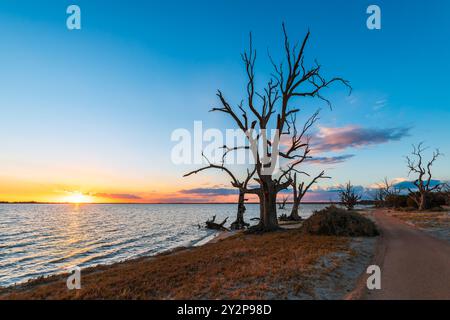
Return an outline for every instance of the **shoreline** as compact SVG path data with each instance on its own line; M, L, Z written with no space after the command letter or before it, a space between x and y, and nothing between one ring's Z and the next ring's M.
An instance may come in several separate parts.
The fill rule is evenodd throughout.
M69 291L64 287L68 274L53 275L0 289L0 300L7 299L205 299L256 299L343 299L346 293L352 289L363 268L359 257L362 251L366 254L373 249L373 241L367 241L355 238L301 235L295 227L264 235L246 235L244 240L241 231L219 232L211 239L199 245L182 246L151 256L142 257L106 265L99 265L82 270L82 290ZM263 254L265 245L268 241L277 243L275 251L270 254ZM142 295L148 289L146 281L141 278L145 278L159 288L156 292ZM192 278L198 278L204 287L193 286ZM136 286L147 288L126 295L127 290L137 290ZM268 271L260 273L256 266L259 266ZM238 280L243 284L235 286L231 284ZM177 286L182 286L185 291L178 292ZM153 272L162 274L148 278ZM172 277L180 278L174 283ZM164 271L171 268L174 273ZM216 270L212 275L209 269ZM219 288L231 286L226 290ZM230 266L230 260L235 260ZM253 268L248 267L255 264Z
M387 245L384 233L374 238L320 236L302 235L297 228L302 224L281 223L282 230L262 235L243 235L243 230L227 232L219 231L211 237L188 246L181 246L150 256L144 256L107 265L98 265L82 270L82 290L68 291L64 284L68 275L64 273L36 279L12 286L0 288L0 299L195 299L340 299L349 300L370 298L365 287L367 277L366 270L367 266L373 264L382 265L386 255ZM404 220L412 214L390 209L370 208L361 212L376 221L379 214L384 214L397 221L418 230L425 230ZM414 212L414 216L425 216L429 217L430 213L420 213ZM440 213L433 213L431 217L435 219ZM156 291L148 292L149 288L154 286ZM270 247L271 251L266 251L266 247ZM266 271L258 271L258 267Z

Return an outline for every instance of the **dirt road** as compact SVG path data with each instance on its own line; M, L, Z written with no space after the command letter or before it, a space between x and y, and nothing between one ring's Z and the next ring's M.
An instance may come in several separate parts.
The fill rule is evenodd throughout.
M387 215L381 210L375 210L374 215L382 234L374 263L379 265L381 269L381 290L369 290L365 288L362 297L366 299L450 299L450 243L433 237L422 231L399 220Z

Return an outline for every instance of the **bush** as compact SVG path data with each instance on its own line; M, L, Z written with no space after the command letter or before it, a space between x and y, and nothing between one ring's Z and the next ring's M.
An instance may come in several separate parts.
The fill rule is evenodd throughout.
M408 207L417 209L418 207L417 203L413 200L413 198L409 196L407 200L407 205Z
M433 192L429 194L427 200L427 207L432 208L440 207L444 205L446 205L446 195L442 192Z
M369 219L356 212L344 210L332 205L322 210L315 212L312 216L305 220L300 230L305 233L316 235L352 236L377 236L379 233L374 223Z
M425 209L429 209L441 207L441 206L446 205L446 201L447 201L445 193L441 192L431 192L426 195L426 200L425 205L426 203ZM411 196L408 196L407 202L407 206L410 207L417 209L418 207L416 203L412 198ZM417 193L414 194L418 197L420 195Z
M397 208L404 207L408 207L408 200L409 196L405 195L387 195L385 199L385 205L386 207Z

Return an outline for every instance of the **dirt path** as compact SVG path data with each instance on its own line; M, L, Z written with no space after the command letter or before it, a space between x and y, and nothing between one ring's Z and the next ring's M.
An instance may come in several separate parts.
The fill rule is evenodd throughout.
M376 210L373 214L382 233L375 261L381 268L381 290L370 290L364 289L363 298L370 299L450 299L450 244L445 241L435 238L395 218L388 216L381 210Z

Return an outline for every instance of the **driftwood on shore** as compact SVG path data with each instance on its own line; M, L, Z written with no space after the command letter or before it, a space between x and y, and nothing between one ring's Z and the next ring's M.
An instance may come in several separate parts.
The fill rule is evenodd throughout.
M223 226L226 222L228 218L227 216L220 224L215 222L216 216L214 215L211 220L207 220L205 224L206 224L206 228L215 230L226 231L231 231L227 228Z

